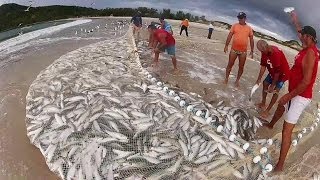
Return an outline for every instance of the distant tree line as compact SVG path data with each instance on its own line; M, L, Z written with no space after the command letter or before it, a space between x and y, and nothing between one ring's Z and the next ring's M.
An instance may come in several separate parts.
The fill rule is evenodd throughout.
M27 7L11 3L13 4L5 4L0 7L0 31L3 31L16 28L22 23L22 26L28 25L41 22L70 18L78 17L103 16L131 16L135 15L139 10L143 17L149 17L158 18L162 16L167 19L172 19L181 20L186 18L192 21L206 21L205 16L196 16L182 11L174 12L169 9L158 10L153 8L142 7L136 8L108 8L99 10L97 9L83 7L73 6L59 6L31 7L28 12L24 11L28 8Z

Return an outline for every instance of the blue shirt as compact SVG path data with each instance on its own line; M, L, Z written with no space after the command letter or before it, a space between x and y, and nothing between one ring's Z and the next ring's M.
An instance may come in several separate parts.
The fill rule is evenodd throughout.
M132 22L137 26L142 26L142 20L141 16L133 16L131 20L131 22Z
M172 28L170 24L169 23L165 21L164 24L164 25L163 29L170 33L172 32Z

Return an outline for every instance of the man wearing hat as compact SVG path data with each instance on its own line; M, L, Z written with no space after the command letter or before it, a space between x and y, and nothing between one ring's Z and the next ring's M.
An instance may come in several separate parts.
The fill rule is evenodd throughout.
M300 116L308 105L309 105L313 96L313 87L316 80L318 65L319 54L316 46L317 40L316 32L314 28L310 26L304 26L303 28L299 25L297 16L294 11L291 14L292 20L296 27L298 34L303 46L303 48L298 54L295 58L294 64L290 71L289 82L289 89L288 93L281 97L279 101L278 107L275 113L271 122L265 125L271 129L282 116L286 112L284 117L284 121L282 133L282 141L279 160L274 170L277 171L282 171L287 154L289 149L291 145L292 131L298 121Z
M236 59L238 58L239 60L239 66L237 78L235 82L235 86L239 88L239 82L242 75L245 64L246 59L247 57L247 53L248 39L250 39L250 43L251 49L250 54L252 59L253 57L254 43L253 36L253 32L252 28L248 25L246 23L246 15L244 12L240 12L237 17L238 17L239 23L234 24L231 28L230 32L227 38L224 50L225 53L229 52L228 51L228 46L232 38L233 38L231 50L230 51L228 64L226 69L226 73L225 84L228 84L229 76Z
M159 20L161 23L161 28L165 30L171 34L173 34L172 28L170 24L166 21L165 22L164 17L160 17Z
M137 31L139 36L140 31L139 33L141 26L142 28L142 22L141 13L139 10L136 15L132 17L131 22L132 24L133 22L133 35L134 33L134 36Z

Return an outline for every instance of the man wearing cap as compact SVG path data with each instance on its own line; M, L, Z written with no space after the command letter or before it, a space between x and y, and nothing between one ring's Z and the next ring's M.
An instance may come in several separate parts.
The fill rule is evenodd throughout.
M187 38L188 37L188 33L189 21L190 20L186 19L182 21L180 27L181 25L180 35L181 35L183 30L185 30L186 34Z
M236 59L238 58L239 60L239 66L237 78L235 82L236 87L239 87L239 82L242 75L245 64L247 53L248 39L250 39L250 43L251 49L250 54L252 59L253 57L254 43L253 36L253 32L252 28L248 25L246 23L246 15L244 12L240 12L237 17L238 17L239 23L233 25L227 38L224 50L226 54L228 50L228 46L233 36L232 48L231 46L231 48L229 56L229 61L226 69L226 73L225 84L228 84L229 76Z
M132 17L131 22L132 24L133 22L133 35L134 33L134 36L137 31L139 36L140 31L139 33L141 26L142 28L142 22L141 13L139 10L138 13L134 16Z
M168 32L163 29L159 29L153 25L149 25L148 28L149 33L153 36L153 44L152 46L154 50L155 55L154 59L154 63L152 66L156 68L159 67L159 54L162 52L167 51L167 53L171 56L174 69L175 72L177 72L177 61L175 55L175 40L173 36Z
M289 65L287 60L282 50L275 46L269 45L265 40L259 40L257 43L257 47L261 54L260 72L256 84L260 84L263 75L267 68L269 73L263 82L262 98L262 102L257 106L263 110L260 114L261 117L265 119L269 116L269 112L278 99L278 94L284 84L284 82L288 80L290 71ZM266 109L265 108L266 102L266 98L268 93L273 94L270 103Z
M315 29L310 26L304 26L301 30L301 26L299 25L297 15L292 11L291 16L292 20L295 25L298 32L298 35L303 44L303 48L298 54L295 58L294 64L290 71L289 84L289 92L280 98L277 110L276 111L271 122L265 125L271 129L282 116L286 112L284 117L284 121L282 133L282 141L279 160L274 170L277 171L282 171L287 154L291 144L292 131L298 121L300 116L308 105L310 104L313 94L313 87L316 80L318 65L319 54L316 45L317 42Z
M153 48L153 45L154 37L152 33L149 33L149 43L148 47L151 48ZM152 21L150 25L152 25L156 27L157 29L161 29L162 27L162 25L160 23L156 22L153 21L153 23Z
M168 22L164 20L164 17L160 17L159 20L161 24L161 28L165 30L171 34L173 35L172 27L171 26Z

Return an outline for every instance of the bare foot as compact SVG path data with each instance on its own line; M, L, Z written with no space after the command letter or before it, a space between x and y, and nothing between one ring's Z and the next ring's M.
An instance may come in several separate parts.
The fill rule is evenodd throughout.
M260 117L264 119L267 119L269 117L270 113L268 111L264 111L260 113Z
M177 75L180 74L180 70L178 69L173 69L172 73L173 75Z
M153 69L158 69L159 67L159 63L153 62L155 63L151 64L151 67L155 68Z
M263 126L267 127L269 129L273 129L273 126L269 123L263 123Z
M240 87L240 85L239 81L236 81L235 83L235 87L238 88Z
M257 106L257 107L263 110L267 107L266 106L265 103L259 103L255 105Z
M283 165L282 165L278 163L277 164L274 169L273 172L279 172L283 171Z

